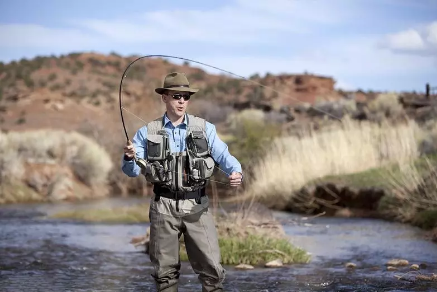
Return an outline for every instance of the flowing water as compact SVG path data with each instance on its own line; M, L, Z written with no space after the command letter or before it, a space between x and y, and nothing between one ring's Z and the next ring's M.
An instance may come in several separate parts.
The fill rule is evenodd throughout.
M437 273L437 245L424 238L424 232L414 227L377 220L330 218L321 217L307 220L297 215L277 212L275 216L283 223L285 230L295 244L312 253L312 263L293 265L275 269L257 268L247 271L236 270L232 267L228 267L224 291L437 291L437 283L414 281L414 275ZM152 270L148 257L128 243L132 237L144 234L148 224L93 224L54 219L50 219L45 215L66 209L77 208L78 205L64 203L53 205L46 204L34 205L12 205L0 207L0 291L155 291L151 276ZM201 291L201 287L189 264L183 263L180 281L179 291ZM386 262L394 257L408 260L412 264L422 264L423 269L411 273L408 266L396 271L387 271ZM106 200L95 204L121 204L116 200ZM356 269L345 269L346 262L356 263ZM395 275L403 275L408 280L398 280Z

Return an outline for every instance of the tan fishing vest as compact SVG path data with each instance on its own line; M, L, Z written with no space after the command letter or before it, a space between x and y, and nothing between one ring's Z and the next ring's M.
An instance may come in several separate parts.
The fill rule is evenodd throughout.
M212 176L214 169L215 163L212 157L205 130L206 122L204 119L191 115L187 115L187 133L185 138L186 148L184 152L171 152L169 142L169 136L164 127L163 117L155 120L147 124L147 157L148 167L143 172L147 181L174 191L182 191L189 192L197 190L205 186L208 178Z

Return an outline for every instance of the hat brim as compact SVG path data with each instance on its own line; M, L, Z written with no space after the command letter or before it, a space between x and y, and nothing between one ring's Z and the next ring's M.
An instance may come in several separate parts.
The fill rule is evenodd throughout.
M200 90L199 89L183 87L173 87L169 88L157 88L156 87L155 92L159 94L163 94L164 92L168 90L171 91L177 91L188 92L192 94L196 93Z

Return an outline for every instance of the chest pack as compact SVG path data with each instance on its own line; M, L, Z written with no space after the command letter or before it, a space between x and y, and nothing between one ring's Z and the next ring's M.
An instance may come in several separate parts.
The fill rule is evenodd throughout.
M189 192L197 190L205 186L208 178L212 176L214 169L215 163L212 157L205 130L206 124L204 119L191 115L187 115L187 128L185 140L186 149L182 152L171 152L169 141L170 138L164 127L163 118L156 119L147 125L147 166L143 173L147 181L164 187L172 191L178 191Z

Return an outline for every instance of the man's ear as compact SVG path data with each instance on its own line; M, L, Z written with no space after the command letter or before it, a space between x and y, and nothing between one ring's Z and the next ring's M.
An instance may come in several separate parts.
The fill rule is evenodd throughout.
M167 96L164 94L162 94L161 97L163 102L165 103L167 100Z

